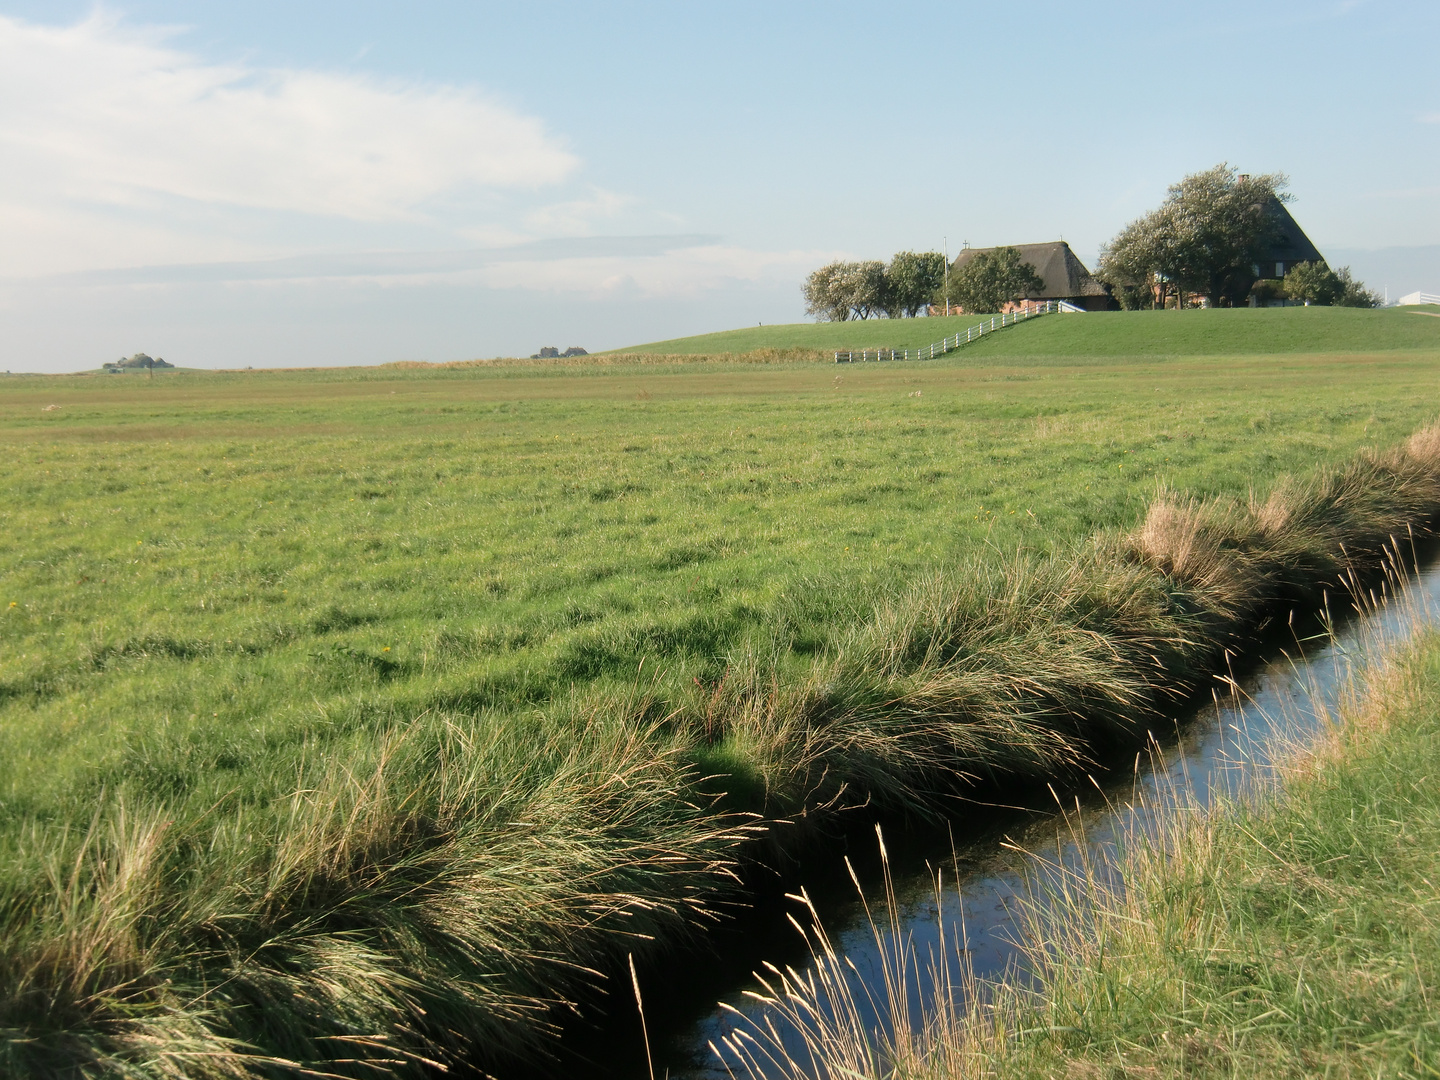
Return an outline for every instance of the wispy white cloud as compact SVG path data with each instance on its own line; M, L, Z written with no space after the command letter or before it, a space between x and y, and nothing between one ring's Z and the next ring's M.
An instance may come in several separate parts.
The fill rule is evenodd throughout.
M545 125L473 87L370 78L353 74L209 62L175 47L174 31L131 27L102 13L77 24L56 28L0 15L0 229L7 237L4 271L35 264L43 271L110 264L125 251L130 262L201 256L257 254L267 248L239 214L295 215L362 226L428 221L447 199L482 205L512 195L527 197L574 174L579 160Z
M74 289L254 284L271 285L318 280L364 282L396 287L423 287L448 283L489 290L512 290L593 299L617 295L657 298L695 297L739 283L798 282L809 269L845 254L837 251L763 251L721 243L713 235L684 235L553 238L497 248L438 251L381 251L316 253L270 259L174 264L83 271L30 279L31 286L47 289Z
M28 279L40 287L87 287L216 284L313 280L368 279L399 281L409 278L431 281L518 262L530 266L551 262L588 263L602 261L644 259L715 245L716 237L702 234L552 238L494 247L430 251L365 251L321 252L276 258L166 264L81 271Z
M628 196L596 188L589 197L542 206L526 215L525 223L536 231L546 234L583 235L591 231L597 222L613 218L637 202Z
M4 362L67 365L76 340L103 357L128 347L108 340L133 322L179 327L216 318L259 339L281 338L272 322L308 327L316 357L350 358L354 345L317 345L377 299L412 341L416 312L447 311L447 328L423 331L451 356L509 347L473 341L476 304L489 306L485 334L500 338L588 303L585 326L622 309L632 318L651 299L659 312L765 297L781 313L798 306L798 281L841 251L763 251L721 243L680 216L627 194L586 184L576 155L543 122L472 86L371 78L351 73L214 62L183 49L178 31L133 26L102 13L74 25L50 27L0 15L0 303L7 313ZM622 340L645 333L618 325L610 331ZM327 316L313 307L319 296L332 305Z
M152 193L197 201L370 220L404 218L425 201L459 187L530 188L564 178L578 161L543 125L465 87L388 82L320 71L255 69L239 64L209 64L169 46L162 31L132 31L99 14L74 26L53 28L0 17L0 102L0 142L7 159L5 187L109 203L133 203Z

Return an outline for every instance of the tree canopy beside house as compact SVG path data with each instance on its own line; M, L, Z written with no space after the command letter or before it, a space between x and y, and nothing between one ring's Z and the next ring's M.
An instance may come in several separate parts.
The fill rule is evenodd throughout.
M1171 185L1161 206L1129 224L1103 248L1093 276L1063 242L963 251L948 271L940 253L899 252L890 261L834 262L811 273L803 286L807 313L823 321L915 316L931 304L944 303L970 313L993 313L1027 297L1063 298L1091 309L1117 304L1127 309L1208 304L1215 306L1297 300L1309 304L1376 306L1379 298L1342 268L1333 272L1285 206L1292 200L1284 173L1242 175L1224 162Z
M1020 251L1014 247L1001 247L979 252L950 275L947 302L969 313L992 313L1002 311L1007 304L1022 299L1025 295L1042 291L1045 283L1031 263L1023 261Z
M1243 176L1223 162L1213 168L1187 176L1171 187L1161 206L1126 226L1102 251L1095 276L1111 286L1116 297L1125 308L1163 305L1171 296L1182 305L1188 295L1205 295L1214 305L1243 301L1258 275L1253 266L1276 237L1277 224L1271 204L1288 202L1287 179L1282 173Z
M891 317L915 317L933 301L942 288L945 278L945 257L939 252L918 253L906 251L894 254L884 273L884 283L881 307Z
M907 251L895 254L888 265L877 260L853 262L837 261L817 269L808 276L802 288L807 313L822 321L845 321L883 315L893 318L916 316L934 300L942 287L945 271L945 257L937 252L919 253Z
M1380 297L1353 278L1347 266L1332 271L1324 261L1296 263L1286 274L1283 280L1283 291L1287 298L1312 305L1374 308L1380 306Z

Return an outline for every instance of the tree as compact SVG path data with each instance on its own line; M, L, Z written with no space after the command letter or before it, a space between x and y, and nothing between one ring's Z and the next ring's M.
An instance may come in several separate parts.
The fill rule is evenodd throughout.
M1287 177L1277 173L1242 178L1223 162L1211 169L1187 176L1169 188L1165 202L1149 214L1127 225L1105 248L1095 276L1113 286L1122 297L1148 285L1157 291L1160 304L1172 293L1181 305L1187 293L1207 295L1213 305L1244 297L1254 276L1251 269L1263 249L1276 238L1276 224L1270 209L1273 202L1290 200L1283 192Z
M881 313L885 290L885 264L876 259L846 264L838 282L841 298L848 301L852 318L865 319Z
M1353 278L1348 267L1342 267L1334 272L1341 287L1341 293L1336 302L1337 306L1368 308L1375 308L1382 305L1382 297Z
M950 274L949 302L969 313L988 313L1001 311L1006 304L1023 298L1027 293L1040 291L1044 286L1033 265L1022 261L1019 250L1012 246L978 253L961 267Z
M1336 274L1323 261L1296 263L1285 275L1283 286L1285 295L1291 299L1308 304L1327 306L1333 304L1343 292L1343 288Z
M1160 261L1154 249L1154 230L1139 230L1133 222L1116 240L1100 249L1095 277L1109 286L1112 294L1124 310L1150 309L1156 307L1157 295L1162 286L1154 267Z
M103 370L112 373L122 373L129 369L144 369L152 372L156 369L174 369L174 365L158 357L153 358L143 353L137 353L129 357L123 357L113 362L105 362L102 366Z
M1381 303L1380 297L1353 278L1348 266L1332 271L1324 261L1297 263L1286 273L1283 285L1285 294L1292 299L1299 300L1307 304L1374 308Z
M850 314L849 300L843 298L838 283L847 264L837 261L813 271L807 278L802 288L802 293L806 302L806 313L821 321L846 321Z
M885 295L885 264L872 260L861 262L834 262L813 272L807 279L802 291L806 301L806 312L824 321L845 321L851 318L864 319L883 310Z
M919 253L904 251L895 254L886 268L880 306L890 318L914 317L935 298L942 287L945 274L945 257L937 252Z

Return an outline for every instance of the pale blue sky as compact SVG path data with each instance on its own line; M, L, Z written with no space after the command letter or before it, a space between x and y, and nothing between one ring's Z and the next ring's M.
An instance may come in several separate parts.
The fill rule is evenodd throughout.
M1297 217L1323 252L1389 293L1440 289L1440 7L1428 2L1070 3L717 4L136 2L0 2L0 368L75 371L141 349L187 366L330 364L528 354L542 345L608 347L761 322L801 321L799 283L808 269L835 256L884 258L896 251L1064 238L1085 258L1182 175L1226 160L1245 171L1289 173Z

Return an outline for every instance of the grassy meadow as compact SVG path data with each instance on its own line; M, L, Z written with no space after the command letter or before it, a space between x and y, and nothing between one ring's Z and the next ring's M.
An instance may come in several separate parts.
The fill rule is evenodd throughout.
M1062 317L1058 322L1042 317L1023 335L997 334L994 338L965 347L975 357L1183 356L1270 353L1278 354L1436 348L1440 338L1439 308L1417 306L1408 308L1367 310L1322 307L1271 309L1215 309L1178 312L1097 312ZM793 324L738 329L629 347L613 352L637 355L741 354L756 350L823 350L871 348L917 348L930 345L989 318L975 315L946 317Z
M731 886L755 818L805 809L839 752L849 790L902 790L939 759L875 736L897 701L935 701L965 656L1050 655L1057 676L1089 662L1090 618L1125 619L1134 650L1179 651L1193 626L1170 615L1163 648L1141 617L1175 592L1147 570L1111 565L1099 586L1068 563L1094 534L1134 528L1164 489L1221 501L1394 446L1434 417L1440 373L1440 324L1397 312L1290 311L1142 313L1115 318L1125 355L1098 316L1038 319L939 362L839 367L812 363L518 365L7 378L0 382L0 437L7 459L0 525L0 917L4 927L0 1071L37 1076L68 1068L139 1075L240 1075L314 1067L352 1071L343 1059L500 1061L539 1051L558 1004L636 942L689 932ZM1003 642L937 650L934 619L984 621L999 597L1013 604ZM1013 583L1021 565L1079 622L1047 645ZM966 755L1023 743L1041 770L1069 755L998 714ZM1071 717L1141 704L1151 685L1093 680L1063 707ZM932 593L976 598L974 608L935 615ZM816 750L835 716L848 740Z

